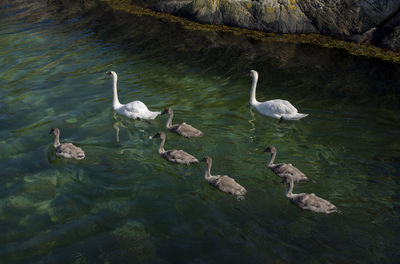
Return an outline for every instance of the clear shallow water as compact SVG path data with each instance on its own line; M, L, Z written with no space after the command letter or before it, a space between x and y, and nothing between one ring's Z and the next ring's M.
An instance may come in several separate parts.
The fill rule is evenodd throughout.
M179 25L173 25L147 17L130 17L117 13L98 12L61 20L45 12L40 5L3 5L0 11L0 206L0 259L6 263L42 262L47 263L124 263L128 262L157 263L281 263L298 261L308 263L396 263L400 256L399 194L400 140L398 93L400 70L398 65L349 56L340 51L270 42L259 42L228 34L184 31ZM114 69L119 75L119 96L122 103L138 99L144 101L152 110L161 110L168 106L175 108L175 122L186 121L206 132L203 138L187 140L167 132L166 148L184 149L198 157L209 155L213 158L213 174L229 174L249 190L243 202L218 191L203 181L205 164L189 167L169 164L157 154L158 141L147 138L165 127L166 116L150 122L128 120L113 113L111 82L103 73ZM286 186L265 167L266 155L260 151L270 143L278 148L277 161L293 163L316 182L296 185L295 192L312 192L331 201L341 209L343 215L322 215L304 211L291 204L284 196ZM288 99L310 116L299 122L285 122L281 124L246 108L251 81L243 74L254 68L261 74L257 96L260 101L278 97ZM51 127L60 127L62 141L70 141L85 149L86 159L81 161L65 160L55 157L52 147L53 137L48 134ZM114 126L119 128L119 143Z

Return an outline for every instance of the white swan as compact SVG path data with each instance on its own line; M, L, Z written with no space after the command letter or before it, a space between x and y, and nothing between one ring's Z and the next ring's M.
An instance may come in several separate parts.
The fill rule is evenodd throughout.
M298 113L298 111L289 101L278 99L271 100L263 102L258 102L256 99L256 87L258 79L258 74L255 70L251 70L250 75L252 78L252 83L250 95L250 104L257 109L257 111L264 115L274 118L282 120L298 120L307 116L307 114Z
M118 80L117 74L113 71L108 71L110 72L106 72L106 74L113 77L113 109L118 113L121 115L127 116L128 118L137 119L153 119L157 117L157 116L161 114L161 112L155 112L149 111L147 107L143 102L139 101L134 101L127 104L121 104L119 101L117 91L117 78Z

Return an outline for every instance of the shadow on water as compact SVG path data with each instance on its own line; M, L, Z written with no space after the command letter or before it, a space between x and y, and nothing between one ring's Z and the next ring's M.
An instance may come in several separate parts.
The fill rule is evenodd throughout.
M248 73L249 69L256 69L260 74L260 79L263 83L259 90L267 89L281 94L287 98L295 97L299 99L303 97L319 101L322 106L326 104L322 98L335 98L339 104L369 105L373 104L378 107L399 110L400 65L369 58L352 56L341 50L321 48L310 45L258 41L239 34L191 30L184 28L178 23L172 23L148 16L135 16L119 11L110 10L108 6L101 5L92 10L78 21L72 25L78 29L89 28L94 32L94 38L117 43L127 52L139 54L156 59L161 63L170 64L186 64L206 75L243 80L243 75Z
M338 104L364 106L374 106L383 109L398 110L400 106L400 65L388 62L349 55L344 50L327 49L305 44L294 44L255 40L243 35L230 33L192 30L184 28L180 23L171 23L147 15L137 16L120 11L113 10L106 4L96 0L80 1L55 0L51 1L38 1L28 4L16 5L14 12L9 12L12 19L24 18L36 23L45 23L50 20L65 25L65 30L90 31L93 39L115 44L128 53L154 59L159 63L175 65L183 64L190 65L193 71L197 71L205 76L220 76L241 81L246 80L245 74L251 69L256 69L260 74L260 83L258 91L262 93L279 93L282 97L299 99L305 98L323 106L327 103L324 98L334 99ZM132 1L148 7L149 1Z

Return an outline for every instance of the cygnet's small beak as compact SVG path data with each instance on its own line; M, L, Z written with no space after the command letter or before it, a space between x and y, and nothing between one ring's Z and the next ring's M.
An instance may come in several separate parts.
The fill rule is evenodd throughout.
M267 148L266 148L261 152L267 152Z
M158 138L159 136L159 135L157 132L155 135L151 136L149 136L149 139Z

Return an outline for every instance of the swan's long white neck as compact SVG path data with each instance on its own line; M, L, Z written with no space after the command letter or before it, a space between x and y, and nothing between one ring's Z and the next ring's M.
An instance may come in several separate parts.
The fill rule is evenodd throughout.
M267 165L269 167L271 167L275 165L273 164L276 156L276 152L274 151L272 151L271 154L270 158Z
M171 110L169 114L169 117L166 124L166 128L168 129L172 127L172 121L173 115L173 111Z
M258 104L259 103L256 99L256 88L258 79L258 75L257 74L253 74L252 84L250 94L250 105L254 106Z
M164 154L165 152L164 145L166 140L165 136L161 136L161 138L160 136L161 140L158 151L159 154Z
M54 144L53 144L55 148L61 145L59 140L60 136L60 133L55 133L55 135Z
M212 160L208 160L207 163L207 167L205 171L205 176L204 176L207 181L211 178L211 172Z
M285 193L286 197L291 198L293 195L292 190L293 192L293 187L294 185L293 180L291 180L287 179L288 184L287 186L286 195Z
M115 110L121 107L122 106L120 102L119 102L117 90L117 80L118 78L116 74L114 73L112 73L113 81L113 106L114 110Z

